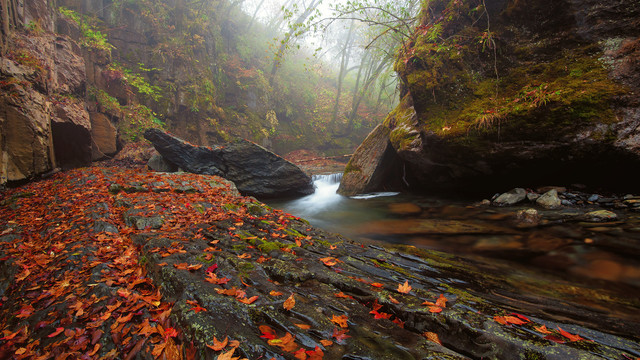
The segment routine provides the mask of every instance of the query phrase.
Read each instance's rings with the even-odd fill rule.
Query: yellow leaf
[[[410,286],[409,285],[408,280],[403,284],[399,285],[397,291],[400,293],[407,294],[411,291],[412,287]]]

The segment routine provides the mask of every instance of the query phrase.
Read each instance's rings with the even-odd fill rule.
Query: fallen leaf
[[[551,334],[552,332],[547,329],[546,325],[542,325],[540,326],[534,326],[534,329],[539,332],[545,334]]]
[[[245,304],[251,304],[257,300],[260,297],[256,295],[249,298],[238,298],[237,300]]]
[[[348,327],[347,323],[348,317],[345,315],[341,315],[339,316],[333,315],[331,321],[332,322],[338,325],[342,328],[346,328]]]
[[[283,295],[283,293],[278,291],[273,290],[271,291],[270,291],[269,295],[274,296],[279,296]]]
[[[377,288],[380,288],[384,286],[384,284],[379,283],[375,282],[373,283],[370,284],[370,285]]]
[[[568,339],[572,342],[580,341],[585,339],[581,337],[582,336],[576,334],[576,335],[569,333],[565,331],[559,327],[557,327],[561,335],[567,338]]]
[[[240,259],[247,259],[251,258],[251,255],[247,253],[243,253],[243,254],[236,256]]]
[[[409,286],[408,279],[405,283],[398,286],[397,290],[399,293],[408,294],[411,290],[412,288],[413,287]]]
[[[235,352],[236,348],[232,348],[232,349],[225,353],[219,355],[216,359],[217,360],[232,360],[233,353]]]
[[[435,305],[441,307],[441,308],[445,308],[446,306],[447,298],[442,294],[441,293],[439,297],[436,301]]]
[[[396,304],[400,304],[400,303],[397,299],[393,298],[390,294],[389,296],[389,300],[393,303]]]
[[[65,330],[64,327],[57,327],[55,331],[47,336],[47,337],[51,338],[56,336]]]
[[[319,260],[326,266],[330,267],[336,265],[339,261],[339,260],[333,257],[326,257],[324,258],[320,258]]]
[[[333,341],[329,340],[321,339],[320,342],[323,346],[327,347],[332,345],[333,343]]]
[[[294,294],[292,293],[289,298],[286,299],[283,305],[283,308],[287,310],[291,310],[295,305],[295,303]]]
[[[301,329],[306,330],[310,329],[311,327],[310,325],[306,324],[304,324],[294,323],[294,325]]]
[[[353,299],[354,298],[350,295],[345,294],[342,292],[338,293],[335,293],[334,295],[339,298]]]
[[[205,345],[209,348],[215,351],[220,351],[226,347],[228,343],[228,337],[224,337],[226,338],[222,341],[218,341],[216,337],[214,335],[213,341],[213,345]]]
[[[441,307],[437,306],[429,306],[429,311],[432,313],[440,313],[443,309]]]
[[[433,332],[426,332],[422,334],[429,340],[440,345],[442,345],[442,343],[439,338],[437,334]]]
[[[266,325],[261,325],[260,324],[259,329],[262,334],[260,337],[263,338],[270,340],[276,338],[276,334],[274,330],[270,327]]]
[[[348,332],[348,329],[346,329],[338,331],[337,329],[338,328],[334,329],[332,336],[335,338],[338,343],[340,343],[347,338],[351,337],[350,336],[345,334]]]

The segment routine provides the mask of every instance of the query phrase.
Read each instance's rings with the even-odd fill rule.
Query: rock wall
[[[395,67],[402,81],[401,103],[383,123],[390,131],[388,139],[405,165],[410,189],[429,192],[449,191],[486,192],[506,187],[577,183],[619,191],[638,189],[638,184],[628,172],[640,165],[640,88],[640,2],[629,0],[605,2],[586,0],[555,1],[541,0],[486,0],[486,8],[471,2],[431,0],[423,11],[421,25],[416,29],[415,38],[401,49]],[[387,178],[387,183],[397,180],[399,174]]]
[[[0,59],[0,150],[2,154],[0,160],[0,186],[8,182],[27,180],[57,168],[69,168],[88,165],[92,158],[96,159],[117,152],[115,144],[117,135],[111,123],[100,122],[98,128],[92,131],[92,123],[85,100],[87,85],[87,68],[90,64],[91,75],[97,61],[85,62],[85,58],[96,57],[83,49],[69,36],[56,32],[56,11],[51,2],[44,0],[21,2],[24,12],[9,34],[2,34],[8,44],[7,51]],[[91,139],[95,134],[96,140]]]

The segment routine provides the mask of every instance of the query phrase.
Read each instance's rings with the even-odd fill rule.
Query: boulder
[[[535,187],[546,183],[563,184],[583,183],[591,188],[603,188],[613,191],[633,191],[638,189],[637,179],[628,175],[629,169],[640,167],[640,44],[637,15],[640,11],[640,3],[632,0],[621,0],[607,3],[579,0],[509,2],[500,0],[486,0],[486,7],[491,19],[491,31],[501,35],[494,57],[489,44],[470,46],[458,42],[458,35],[482,38],[487,26],[466,14],[474,12],[471,3],[460,4],[453,9],[445,0],[433,0],[421,26],[429,27],[435,23],[446,37],[435,46],[426,33],[417,33],[415,42],[399,56],[395,64],[400,80],[400,103],[384,122],[389,131],[388,139],[406,168],[406,173],[395,173],[379,181],[378,188],[405,176],[411,190],[436,193],[450,191],[483,194],[517,186]],[[379,164],[384,168],[397,160]],[[434,48],[449,50],[435,53]],[[538,19],[547,19],[542,27]]]
[[[398,172],[399,159],[388,138],[390,130],[382,125],[378,125],[367,137],[363,143],[359,146],[347,165],[342,179],[338,189],[338,193],[347,196],[373,191],[381,189],[383,180],[387,179],[393,174]]]
[[[117,151],[117,130],[108,117],[101,113],[93,112],[90,115],[92,147],[92,160],[97,160],[105,157],[106,156],[114,155]]]
[[[509,206],[514,205],[522,201],[526,198],[527,194],[526,190],[522,188],[515,188],[502,194],[496,198],[493,202],[494,205],[501,206]]]
[[[536,201],[536,205],[537,204],[545,208],[552,209],[558,208],[562,206],[562,203],[555,188],[543,193]]]
[[[174,164],[170,162],[165,159],[161,155],[156,153],[151,157],[147,163],[148,168],[157,172],[174,172],[178,171],[178,167]]]
[[[222,146],[210,147],[201,147],[193,145],[157,129],[148,129],[144,135],[165,159],[186,171],[198,174],[218,175],[234,182],[240,192],[244,195],[263,197],[282,197],[307,195],[313,193],[314,189],[311,178],[295,165],[258,145],[243,139],[236,139]]]

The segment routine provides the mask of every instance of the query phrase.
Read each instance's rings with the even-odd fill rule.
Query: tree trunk
[[[248,33],[251,28],[257,17],[257,15],[259,11],[262,7],[264,3],[267,0],[261,0],[261,1],[256,8],[250,21],[248,25],[247,26],[246,30]]]
[[[337,122],[338,114],[339,110],[340,98],[342,90],[343,81],[345,77],[347,72],[347,68],[349,60],[352,40],[352,36],[355,26],[355,22],[356,21],[352,20],[350,26],[348,34],[345,40],[343,48],[341,52],[341,64],[339,73],[338,77],[337,92],[333,112],[331,123],[334,127]]]
[[[276,52],[270,73],[270,83],[272,86],[275,75],[281,64],[288,44],[294,36],[297,30],[295,28],[291,28],[287,33],[281,43],[277,52]],[[300,14],[293,24],[296,25],[302,25],[303,23],[312,13],[321,2],[321,0],[313,0],[310,5],[306,8],[302,14]]]

